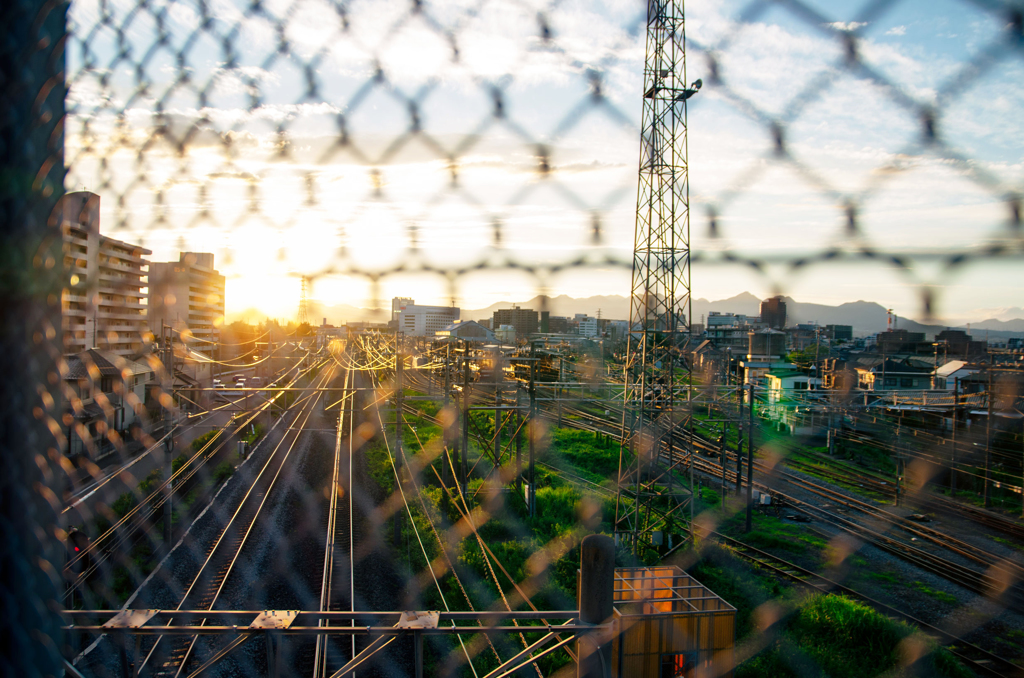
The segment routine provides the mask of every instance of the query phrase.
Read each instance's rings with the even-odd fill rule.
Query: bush
[[[221,432],[217,430],[212,430],[194,439],[191,444],[191,448],[195,451],[199,451],[210,441]]]
[[[234,466],[229,462],[223,462],[214,469],[213,478],[215,485],[225,481],[232,476],[235,470]]]
[[[138,502],[135,493],[131,492],[124,492],[114,502],[111,508],[118,518],[122,518],[137,505]]]

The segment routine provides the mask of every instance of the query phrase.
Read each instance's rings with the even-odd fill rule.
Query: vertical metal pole
[[[959,413],[959,387],[960,377],[954,378],[954,404],[952,416],[952,421],[951,444],[952,448],[951,457],[951,475],[950,479],[951,497],[955,497],[956,490],[957,470],[957,432]]]
[[[442,461],[442,481],[445,486],[450,486],[449,468],[450,450],[452,443],[452,433],[450,424],[446,424],[444,432],[444,441],[443,453],[445,457]],[[444,373],[443,412],[447,413],[449,405],[450,389],[450,371],[451,367],[450,348],[451,343],[450,338],[446,342],[446,351]],[[442,494],[443,498],[448,495]]]
[[[987,398],[986,439],[985,473],[984,482],[984,505],[987,509],[991,504],[990,484],[991,476],[992,442],[993,396],[993,374],[994,370],[992,354],[990,352],[989,357],[988,382],[987,388],[988,394]]]
[[[423,635],[421,631],[414,631],[415,672],[416,678],[423,678],[424,675],[423,670]]]
[[[402,485],[403,425],[403,358],[401,348],[401,333],[396,331],[395,340],[396,344],[395,349],[396,368],[395,373],[396,384],[395,389],[395,453],[396,481]],[[402,511],[395,511],[393,518],[393,545],[397,548],[401,546],[402,536]]]
[[[538,433],[536,414],[536,388],[535,384],[536,374],[536,359],[535,344],[531,343],[531,365],[529,391],[530,400],[528,434],[528,452],[529,456],[528,471],[529,482],[527,503],[529,516],[535,516],[535,439]]]
[[[171,486],[170,479],[173,473],[173,463],[174,439],[170,407],[164,407],[165,458],[164,462],[165,478],[168,481],[164,488],[164,508],[163,513],[164,531],[164,539],[163,552],[168,553],[173,543],[172,516],[172,504],[173,490]],[[174,372],[173,359],[173,334],[168,326],[164,325],[164,347],[166,382],[165,392],[169,397],[173,391]]]
[[[738,385],[737,392],[738,411],[737,424],[736,470],[735,481],[735,488],[737,497],[740,497],[741,491],[742,467],[742,463],[744,443],[743,408],[743,395],[745,391],[745,387],[742,383]]]
[[[460,472],[461,476],[460,485],[463,496],[468,495],[468,458],[469,436],[470,396],[470,368],[468,343],[464,342],[463,367],[463,386],[462,401],[463,409],[461,467]]]
[[[747,444],[747,505],[745,531],[750,532],[752,528],[752,519],[753,501],[752,497],[753,481],[753,466],[754,432],[755,385],[752,381],[750,385],[749,398],[750,396],[749,411],[749,423],[747,433],[748,437]]]
[[[613,621],[614,608],[615,542],[606,535],[591,534],[583,538],[580,549],[581,556],[578,601],[580,625],[584,627],[600,625]],[[611,678],[612,644],[608,633],[600,631],[585,631],[577,637],[578,666],[577,673],[578,678]]]
[[[520,396],[518,388],[516,391],[516,407],[512,417],[511,430],[515,436],[514,444],[515,448],[516,482],[516,492],[522,492],[522,447],[521,428],[522,414],[519,409],[520,401]]]
[[[493,454],[496,469],[500,469],[501,463],[500,454],[501,456],[501,437],[500,433],[502,424],[502,416],[499,408],[501,403],[500,387],[496,380],[495,387],[494,433],[493,446]],[[497,366],[494,368],[497,370]]]
[[[722,472],[721,481],[721,505],[724,512],[725,507],[725,499],[727,492],[727,472],[726,468],[727,460],[727,442],[729,429],[728,422],[724,422],[723,427],[722,440],[720,448],[720,460]]]

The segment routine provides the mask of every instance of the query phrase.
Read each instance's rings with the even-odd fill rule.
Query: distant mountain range
[[[856,336],[864,336],[883,331],[887,328],[887,309],[878,303],[865,301],[848,302],[837,306],[800,302],[785,296],[787,307],[787,324],[807,323],[851,325]],[[629,315],[629,299],[619,294],[581,298],[560,295],[548,298],[546,307],[553,316],[572,316],[579,313],[605,318],[625,320]],[[310,314],[312,323],[318,326],[324,317],[332,324],[354,321],[385,322],[390,319],[390,310],[362,308],[344,304],[326,306],[311,301]],[[976,339],[984,339],[983,331],[991,338],[1007,338],[1024,334],[1024,308],[990,309],[999,317],[969,324],[969,329]],[[746,292],[722,300],[693,299],[693,322],[704,322],[711,311],[749,315],[759,315],[761,298]],[[539,310],[543,305],[539,296],[526,301],[496,303],[484,308],[460,310],[462,319],[479,320],[492,317],[495,310],[517,306]],[[928,325],[900,317],[897,321],[897,328],[915,332],[925,332],[929,339],[948,326]],[[251,323],[263,320],[267,316],[259,311],[249,309],[240,313],[229,314],[228,321],[243,319]],[[966,323],[960,322],[955,329],[968,329]]]

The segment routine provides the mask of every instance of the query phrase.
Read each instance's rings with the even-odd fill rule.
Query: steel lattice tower
[[[690,310],[690,246],[686,100],[700,88],[700,81],[686,86],[684,12],[682,0],[649,0],[638,189],[623,426],[624,433],[620,457],[615,529],[639,555],[656,530],[688,532],[692,514],[689,491],[673,485],[673,476],[685,472],[692,481],[692,465],[688,454],[672,451],[677,444],[681,450],[690,423],[689,392],[691,369],[682,352],[689,335]]]

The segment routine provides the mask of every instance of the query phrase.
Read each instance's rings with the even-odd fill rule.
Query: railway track
[[[317,391],[292,404],[300,406],[293,417],[282,417],[278,423],[291,419],[281,438],[269,454],[252,485],[245,494],[235,511],[216,539],[206,552],[205,559],[193,581],[186,590],[176,610],[200,611],[212,609],[230,578],[262,511],[281,476],[281,472],[302,435],[302,431],[323,396],[323,392]],[[148,651],[139,668],[154,661],[151,675],[176,678],[184,674],[195,654],[198,636],[181,635],[158,639]],[[316,379],[320,387],[332,372],[328,369],[321,372]],[[190,625],[200,626],[205,624],[206,619],[195,617],[190,619]]]
[[[320,599],[320,611],[337,611],[354,610],[354,584],[353,553],[356,527],[353,517],[353,496],[351,482],[353,475],[352,459],[354,447],[352,438],[355,396],[352,370],[346,369],[337,429],[333,462],[330,499],[326,513],[324,560]],[[314,650],[313,665],[313,678],[331,675],[328,667],[339,667],[354,655],[354,635],[351,640],[353,646],[347,654],[338,645],[344,640],[333,640],[325,636],[318,636]]]
[[[839,593],[863,602],[890,618],[910,623],[943,643],[949,651],[980,676],[1024,678],[1024,670],[1003,658],[889,605],[847,587],[824,576],[720,533],[712,531],[707,535],[715,541],[728,547],[731,553],[757,567],[794,582],[816,593]],[[572,482],[609,495],[614,495],[614,491],[599,484],[545,463],[537,464],[558,472],[561,477],[567,477]]]

